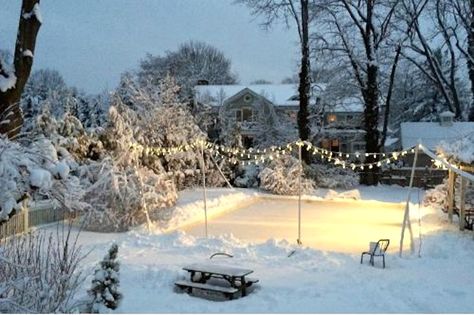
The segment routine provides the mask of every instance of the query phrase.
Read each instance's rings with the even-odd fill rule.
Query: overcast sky
[[[121,72],[136,68],[140,59],[147,53],[160,54],[168,50],[175,50],[179,44],[191,39],[204,41],[216,47],[232,60],[233,71],[237,73],[242,84],[257,79],[267,79],[277,83],[297,71],[297,34],[292,30],[288,30],[283,25],[275,26],[271,31],[265,31],[260,28],[259,21],[253,18],[246,7],[232,4],[232,0],[41,0],[41,9],[44,22],[39,32],[33,69],[50,68],[58,70],[64,77],[67,83],[92,93],[116,87]],[[0,48],[13,50],[17,27],[21,0],[0,0]]]

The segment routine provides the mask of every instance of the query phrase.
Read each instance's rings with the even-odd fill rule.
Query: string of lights
[[[215,144],[203,139],[198,139],[186,145],[170,147],[154,147],[144,146],[140,144],[133,144],[129,147],[151,155],[163,156],[176,154],[202,148],[219,158],[227,159],[230,163],[234,164],[248,165],[253,164],[257,165],[280,158],[280,156],[292,153],[295,147],[306,147],[306,150],[317,156],[324,162],[332,163],[343,168],[347,168],[364,170],[366,168],[370,169],[387,165],[410,153],[414,153],[414,147],[406,150],[382,153],[336,152],[315,146],[308,142],[299,140],[294,141],[282,146],[274,146],[263,149],[256,149],[252,148],[246,149]],[[368,157],[373,157],[376,161],[368,163],[360,161]]]

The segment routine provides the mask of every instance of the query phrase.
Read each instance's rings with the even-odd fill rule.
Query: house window
[[[327,117],[327,119],[328,123],[332,123],[337,121],[337,116],[334,114],[329,114]]]
[[[339,152],[340,150],[340,143],[339,139],[323,139],[321,143],[321,147],[327,150],[335,152]]]
[[[242,136],[242,145],[247,149],[253,147],[253,138],[249,136]]]
[[[346,117],[346,121],[349,122],[353,120],[354,119],[353,115],[347,115]]]
[[[243,100],[247,103],[250,103],[252,100],[252,96],[248,94],[246,94],[243,99],[245,99]]]
[[[253,110],[250,108],[249,108],[243,107],[245,108],[238,109],[235,111],[236,115],[235,117],[237,122],[253,121]]]

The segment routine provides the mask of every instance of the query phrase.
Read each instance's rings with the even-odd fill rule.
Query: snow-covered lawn
[[[416,255],[399,258],[395,251],[388,254],[386,269],[359,264],[360,254],[354,250],[345,250],[349,253],[324,250],[324,237],[306,247],[299,248],[293,256],[287,255],[296,248],[293,235],[286,240],[275,239],[270,236],[264,241],[259,234],[256,242],[238,238],[229,234],[205,238],[191,235],[173,228],[189,229],[188,223],[198,223],[202,218],[201,191],[186,191],[181,193],[174,220],[166,227],[155,227],[152,233],[143,228],[126,233],[114,234],[81,232],[80,241],[85,250],[92,250],[85,263],[91,268],[105,253],[113,241],[118,243],[121,263],[121,289],[125,298],[117,311],[135,313],[159,312],[172,313],[203,312],[207,313],[314,312],[336,313],[347,312],[379,313],[394,312],[474,312],[473,296],[474,292],[474,241],[472,232],[459,232],[456,226],[448,224],[444,216],[433,209],[423,208],[422,228],[423,236],[421,259]],[[214,262],[241,266],[255,270],[254,276],[260,279],[259,286],[247,297],[231,301],[214,302],[174,292],[173,287],[174,281],[187,275],[181,268],[187,264],[197,262],[209,262],[209,255],[219,251],[232,253],[235,258],[217,258]],[[400,203],[406,198],[407,190],[402,187],[359,187],[358,191],[362,201],[320,201],[325,198],[337,197],[337,193],[324,190],[319,190],[304,199],[334,206],[338,202],[345,207],[353,205],[358,223],[357,214],[361,212],[360,205],[376,204],[373,200],[396,203],[380,210],[390,212],[387,229],[396,231],[391,246],[396,250],[398,246],[400,228],[396,224],[396,217],[401,214]],[[210,224],[226,217],[239,216],[239,209],[258,205],[266,213],[279,203],[275,199],[269,201],[267,207],[257,197],[260,193],[248,190],[234,190],[217,189],[209,191],[209,203]],[[340,237],[348,239],[359,238],[356,230],[341,230]],[[418,211],[412,217],[416,238],[418,235]],[[329,219],[337,222],[337,217],[320,215],[313,218],[321,220]],[[258,209],[254,209],[256,219],[261,220]],[[274,216],[265,218],[269,223]],[[414,203],[419,198],[415,193]],[[354,192],[345,195],[355,196]],[[334,228],[339,229],[334,221]]]

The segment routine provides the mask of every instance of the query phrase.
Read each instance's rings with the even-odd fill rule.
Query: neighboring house
[[[348,97],[331,104],[324,104],[323,115],[323,119],[321,123],[319,133],[314,137],[320,140],[315,142],[320,146],[330,151],[349,152],[365,152],[365,132],[363,129],[363,115],[364,105],[358,97]]]
[[[299,108],[299,101],[297,85],[293,84],[264,84],[260,85],[199,85],[195,87],[195,106],[202,105],[210,106],[217,117],[218,127],[224,137],[236,130],[240,133],[244,147],[249,147],[276,129],[278,129],[287,135],[291,135],[293,140],[297,138],[297,116]],[[364,151],[364,132],[361,128],[363,109],[362,103],[356,98],[347,98],[336,104],[327,104],[324,100],[325,84],[312,84],[310,111],[312,118],[312,130],[316,135],[313,140],[314,144],[335,151],[351,152],[356,151]],[[320,113],[324,114],[319,122],[316,118],[321,117]]]

